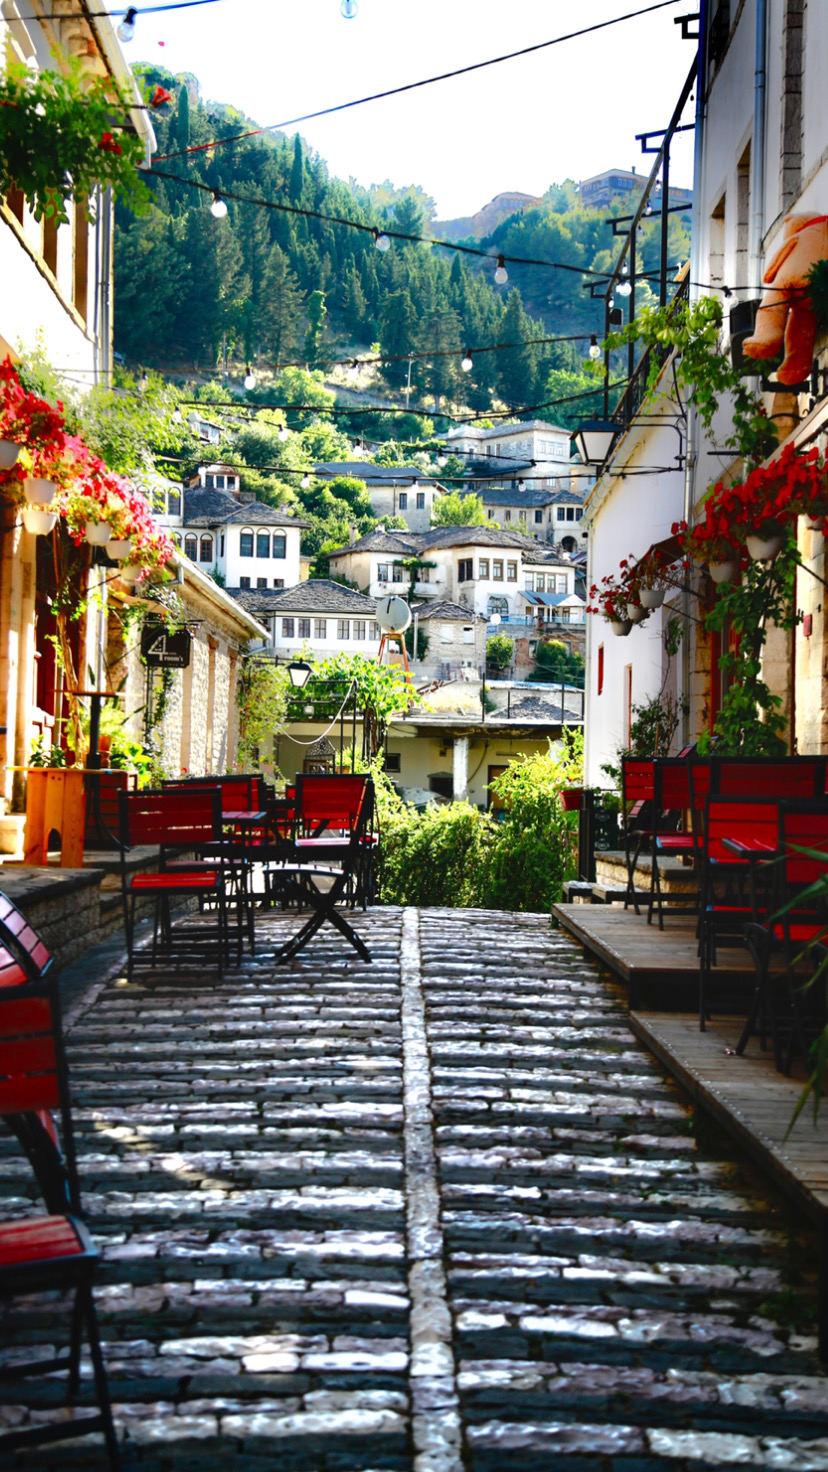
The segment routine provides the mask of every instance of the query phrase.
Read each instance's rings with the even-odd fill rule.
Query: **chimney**
[[[248,505],[254,503],[256,500],[255,492],[249,491],[238,491],[238,499],[241,504]]]
[[[349,527],[349,546],[353,547],[356,543],[358,539],[357,527],[352,524]]]

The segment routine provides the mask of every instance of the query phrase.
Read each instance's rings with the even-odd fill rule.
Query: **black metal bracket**
[[[700,21],[700,13],[698,12],[674,18],[672,23],[681,26],[681,39],[686,40],[698,40],[700,35],[699,31],[691,32],[688,27],[693,23]]]
[[[659,153],[662,143],[654,145],[648,141],[652,138],[663,140],[670,129],[649,130],[634,137],[641,143],[641,151],[645,154]],[[685,124],[681,124],[674,128],[671,135],[681,131],[695,130],[695,122]]]

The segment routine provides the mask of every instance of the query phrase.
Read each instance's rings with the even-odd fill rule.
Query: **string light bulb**
[[[357,0],[341,0],[340,8],[340,12],[343,17],[347,19],[355,18],[358,13],[359,8]]]
[[[463,371],[467,373],[471,371],[473,367],[473,360],[471,351],[467,348],[461,363],[461,367]]]
[[[350,381],[357,381],[359,374],[359,364],[357,360],[354,360],[348,368],[347,372],[347,376]]]
[[[139,390],[142,394],[146,393],[149,387],[149,378],[146,370],[144,370],[138,383]]]
[[[375,226],[372,231],[374,242],[376,247],[380,252],[384,252],[389,249],[391,242],[390,237],[384,232],[380,232]]]
[[[256,386],[256,379],[249,364],[246,366],[246,372],[244,380],[244,389],[251,392]]]
[[[644,212],[644,216],[651,216],[653,212],[653,209],[651,200],[648,196],[645,207]]]
[[[135,32],[137,13],[136,7],[128,7],[123,20],[117,28],[117,34],[120,40],[127,42],[132,40]]]
[[[626,261],[622,269],[623,273],[623,278],[616,283],[616,290],[619,296],[625,298],[630,296],[632,291],[632,284],[629,278],[629,268]]]
[[[508,272],[505,265],[505,259],[503,254],[499,254],[497,258],[497,265],[494,274],[494,282],[499,285],[505,284],[508,280]]]
[[[596,334],[591,334],[590,341],[590,345],[588,351],[589,357],[596,362],[601,356],[601,349],[598,343]]]
[[[447,458],[443,453],[437,455],[436,462],[438,468],[444,468],[447,463]]]
[[[278,431],[278,440],[283,443],[287,441],[289,437],[289,431],[286,425],[283,422]]]
[[[179,407],[176,407],[173,412],[172,416],[173,420],[176,424],[181,424],[183,416]]]
[[[228,212],[228,207],[226,203],[223,199],[218,189],[213,190],[213,201],[210,207],[213,218],[220,219],[226,217]]]
[[[310,488],[311,484],[311,478],[309,474],[305,473],[301,479],[300,484],[301,488],[306,490]]]

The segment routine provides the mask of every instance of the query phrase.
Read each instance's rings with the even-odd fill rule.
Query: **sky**
[[[471,214],[502,190],[538,195],[568,177],[579,180],[612,167],[648,172],[653,161],[641,153],[635,134],[666,127],[694,56],[673,18],[694,9],[689,0],[514,60],[295,127],[338,176],[367,186],[388,179],[397,187],[418,183],[436,199],[439,220]],[[342,18],[339,0],[219,0],[213,4],[155,15],[139,12],[135,36],[123,49],[130,62],[154,62],[198,77],[203,99],[234,104],[262,125],[276,124],[325,107],[518,50],[643,7],[643,0],[466,0],[360,0],[356,18]],[[677,136],[671,160],[671,183],[692,185],[692,132]],[[111,10],[122,10],[122,0],[112,0]]]

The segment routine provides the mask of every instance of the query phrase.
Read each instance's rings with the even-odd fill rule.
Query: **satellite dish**
[[[386,633],[397,635],[403,634],[410,624],[412,619],[411,611],[407,602],[397,595],[390,594],[378,599],[376,607],[376,619],[381,629]]]

